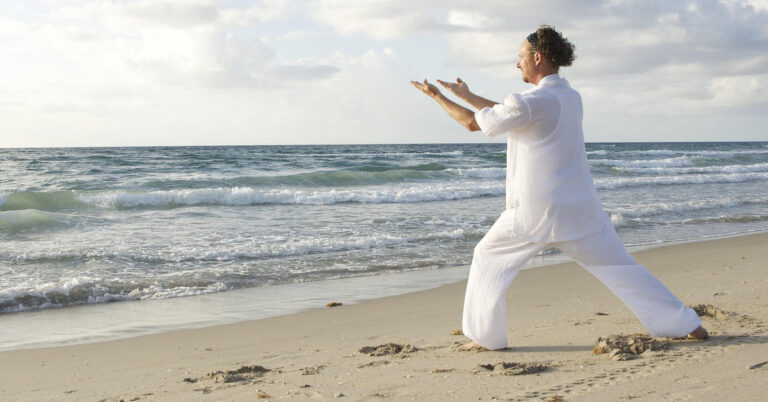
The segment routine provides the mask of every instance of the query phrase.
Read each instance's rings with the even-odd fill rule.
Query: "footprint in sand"
[[[525,375],[539,373],[551,369],[548,365],[538,362],[528,362],[524,363],[514,362],[499,362],[501,363],[480,364],[473,370],[473,374],[484,373],[489,373],[493,375],[503,375],[507,376],[516,375]]]
[[[374,357],[392,355],[402,357],[406,357],[410,353],[417,351],[418,349],[412,345],[406,343],[404,344],[389,343],[376,346],[366,346],[359,349],[359,353]]]
[[[271,370],[258,365],[245,366],[245,365],[235,370],[216,371],[208,373],[206,377],[202,379],[211,379],[216,383],[222,383],[245,382],[250,381],[262,376],[266,373],[271,371]],[[201,378],[186,378],[182,381],[189,383],[196,383],[201,380]]]

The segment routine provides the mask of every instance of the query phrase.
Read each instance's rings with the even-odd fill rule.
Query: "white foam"
[[[445,170],[449,172],[461,176],[481,178],[485,179],[489,179],[506,178],[506,168],[500,167],[495,167],[493,168],[450,168]]]
[[[708,173],[737,173],[760,172],[768,172],[768,163],[755,163],[757,164],[737,165],[711,166],[693,167],[616,167],[617,170],[638,173],[647,173],[662,174],[666,175],[671,174]]]
[[[612,154],[619,155],[677,155],[713,157],[732,157],[737,155],[766,154],[765,150],[749,149],[721,150],[681,150],[659,149],[654,150],[635,150],[611,151]],[[588,151],[591,152],[599,152],[597,151]]]
[[[660,168],[673,167],[683,167],[694,166],[693,161],[687,156],[676,157],[663,159],[637,160],[625,160],[603,159],[598,159],[588,160],[592,164],[599,164],[617,167],[630,167],[651,168],[662,167]]]
[[[504,195],[504,183],[477,183],[471,186],[459,183],[436,185],[426,185],[395,188],[369,188],[309,190],[288,188],[263,190],[245,187],[168,190],[137,193],[117,191],[93,194],[82,194],[77,197],[81,201],[105,208],[124,208],[148,206],[199,205],[204,204],[229,205],[284,204],[326,205],[349,202],[372,203],[408,203],[462,199]]]
[[[20,262],[56,261],[78,259],[101,259],[158,263],[172,263],[202,261],[233,261],[246,258],[263,258],[296,256],[358,250],[373,249],[418,242],[452,239],[460,239],[483,236],[484,232],[459,229],[408,236],[399,236],[387,234],[376,236],[365,236],[331,239],[319,237],[281,241],[255,245],[249,243],[238,245],[222,244],[219,249],[205,248],[203,253],[193,249],[181,251],[177,249],[149,251],[142,249],[135,250],[125,249],[109,249],[99,248],[87,249],[80,252],[33,252],[28,250],[8,251],[0,254],[0,260]]]
[[[204,285],[178,286],[168,288],[161,284],[156,283],[146,287],[138,287],[130,291],[123,291],[122,283],[112,284],[119,286],[113,287],[103,279],[87,276],[64,278],[57,282],[48,282],[30,286],[20,286],[3,290],[0,294],[0,306],[4,306],[0,311],[4,313],[27,311],[83,304],[95,304],[116,301],[159,299],[200,295],[214,293],[227,290],[227,286],[220,282]],[[38,302],[34,304],[25,304],[18,300],[34,298]]]
[[[680,213],[709,209],[730,208],[740,205],[762,203],[768,203],[768,200],[762,199],[700,199],[678,202],[644,203],[630,207],[608,207],[606,208],[609,213],[633,218],[651,216],[669,212]]]
[[[613,213],[609,216],[614,227],[617,228],[630,226],[634,226],[637,222],[619,213]]]
[[[706,174],[671,176],[641,177],[621,177],[599,178],[595,178],[595,184],[598,189],[612,189],[635,186],[652,185],[694,184],[721,183],[733,183],[757,180],[764,180],[768,179],[768,172],[755,172],[751,173],[725,174]]]

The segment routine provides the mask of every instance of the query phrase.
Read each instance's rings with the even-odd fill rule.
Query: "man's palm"
[[[460,98],[464,98],[469,95],[469,88],[467,84],[459,78],[457,78],[455,83],[447,82],[440,80],[436,81],[455,95]]]
[[[411,81],[411,84],[415,87],[419,89],[430,97],[434,97],[440,94],[439,89],[434,85],[428,82],[427,79],[424,79],[423,83],[416,81]]]

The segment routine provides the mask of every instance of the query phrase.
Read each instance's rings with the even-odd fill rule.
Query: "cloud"
[[[576,44],[577,58],[573,68],[563,71],[587,86],[600,85],[633,92],[631,96],[604,94],[608,99],[590,99],[608,105],[623,105],[622,113],[640,113],[644,110],[655,110],[667,115],[711,112],[725,105],[712,96],[690,97],[712,90],[711,77],[724,77],[728,83],[736,83],[742,75],[758,76],[768,71],[768,4],[765,0],[733,1],[696,0],[684,2],[633,0],[611,0],[584,2],[549,0],[531,3],[525,6],[502,0],[490,0],[479,3],[459,0],[446,0],[437,9],[432,2],[417,0],[406,3],[341,0],[320,0],[313,4],[314,18],[343,35],[363,35],[385,42],[424,32],[439,33],[449,46],[448,65],[460,69],[468,69],[500,79],[519,79],[519,73],[515,68],[518,50],[523,38],[541,23],[553,24]],[[755,93],[745,97],[756,105],[761,104]],[[644,106],[650,102],[661,103],[659,108]],[[588,86],[587,93],[597,93]]]
[[[0,108],[22,125],[44,132],[81,121],[106,129],[119,125],[149,132],[156,130],[198,132],[204,143],[204,130],[217,130],[217,124],[244,134],[247,140],[228,139],[228,143],[269,142],[354,142],[482,140],[466,136],[436,107],[407,85],[409,79],[458,75],[469,80],[473,90],[495,100],[509,91],[526,89],[515,66],[520,41],[541,23],[552,24],[576,44],[577,61],[562,73],[581,91],[589,116],[612,116],[615,120],[681,117],[692,121],[701,116],[765,115],[768,68],[768,0],[690,0],[683,2],[636,0],[542,0],[524,5],[506,0],[444,0],[437,7],[435,1],[331,0],[30,0],[0,7]],[[251,139],[252,133],[286,133],[279,138],[268,136]],[[6,120],[0,130],[12,128]],[[119,121],[120,113],[131,118]]]
[[[434,10],[446,8],[442,5],[437,8],[434,2],[423,0],[415,0],[407,2],[383,1],[329,0],[318,0],[309,6],[313,18],[321,24],[329,26],[337,32],[344,35],[355,35],[360,34],[383,40],[399,38],[422,32],[451,30],[457,27],[446,22],[444,17]]]
[[[126,110],[152,106],[137,93],[159,89],[228,88],[275,89],[314,80],[328,79],[339,71],[337,67],[307,58],[292,61],[278,59],[276,49],[269,39],[254,32],[249,25],[284,18],[296,4],[291,1],[269,0],[241,9],[224,7],[220,1],[152,1],[144,0],[129,2],[104,0],[100,1],[65,1],[46,4],[48,17],[26,22],[20,18],[0,16],[1,72],[0,83],[14,90],[13,100],[2,104],[35,108],[42,112],[76,110],[102,113],[108,104],[129,105]],[[113,88],[114,103],[91,96],[102,88]]]

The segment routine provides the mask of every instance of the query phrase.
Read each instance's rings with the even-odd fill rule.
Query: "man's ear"
[[[539,65],[541,63],[542,59],[542,54],[538,52],[535,52],[533,56],[534,61],[536,65]]]

